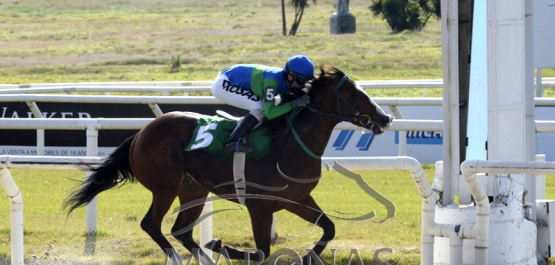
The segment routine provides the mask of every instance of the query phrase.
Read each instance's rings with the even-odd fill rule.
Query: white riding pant
[[[211,91],[214,97],[223,102],[228,104],[239,108],[248,110],[250,114],[257,118],[259,122],[262,121],[265,116],[263,108],[263,103],[262,99],[255,95],[252,91],[248,91],[238,87],[231,85],[228,78],[225,74],[219,73],[212,85]]]

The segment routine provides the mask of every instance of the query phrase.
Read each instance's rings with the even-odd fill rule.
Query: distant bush
[[[180,55],[175,55],[177,56],[172,56],[171,61],[171,66],[170,73],[176,73],[180,71],[181,67],[181,62]]]
[[[433,16],[440,17],[441,13],[440,0],[372,0],[372,4],[369,8],[375,16],[380,16],[385,20],[386,20],[393,32],[401,32],[405,30],[415,31],[419,31],[424,28],[429,18]]]

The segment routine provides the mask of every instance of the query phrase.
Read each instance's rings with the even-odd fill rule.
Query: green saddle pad
[[[236,127],[237,121],[217,116],[209,116],[203,115],[199,120],[194,132],[190,143],[185,149],[185,151],[202,150],[223,160],[233,160],[233,154],[224,154],[223,151],[224,146],[231,133]],[[253,158],[257,158],[265,156],[269,151],[271,143],[271,139],[266,128],[259,128],[250,132],[247,137],[247,144],[253,148],[252,152],[246,155],[246,159]]]

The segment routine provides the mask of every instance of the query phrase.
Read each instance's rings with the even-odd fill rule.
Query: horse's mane
[[[314,94],[318,93],[318,88],[319,88],[323,87],[325,83],[331,82],[337,79],[338,79],[342,78],[345,74],[340,70],[330,65],[323,65],[325,66],[320,66],[320,73],[317,78],[312,81],[310,85],[312,87],[308,90],[308,94],[312,99]],[[314,88],[316,89],[311,89]]]
[[[301,89],[302,93],[292,93],[286,94],[281,96],[281,100],[280,105],[291,101],[302,95],[306,94],[311,97],[318,92],[318,88],[323,86],[325,82],[330,82],[336,79],[342,78],[345,74],[340,70],[330,65],[325,65],[319,67],[320,72],[317,77],[306,85],[304,89]],[[315,87],[317,89],[312,89]]]

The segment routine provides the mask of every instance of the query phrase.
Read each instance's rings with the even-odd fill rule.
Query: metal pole
[[[459,168],[460,164],[459,159],[459,104],[458,85],[459,87],[458,52],[458,0],[441,0],[442,26],[442,43],[443,65],[443,77],[444,81],[443,98],[444,102],[443,107],[443,148],[444,174],[443,205],[448,205],[454,202],[454,193],[457,189],[459,175]]]

